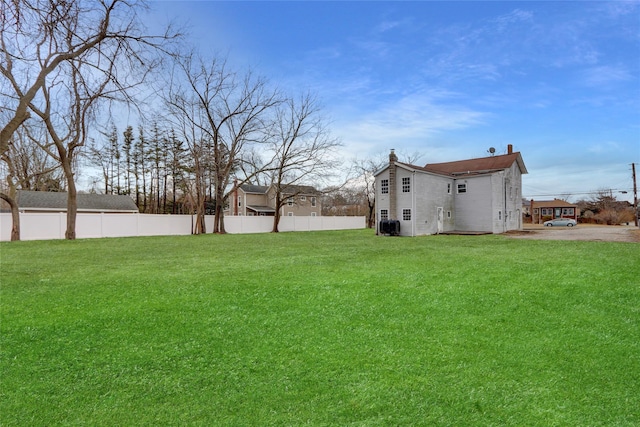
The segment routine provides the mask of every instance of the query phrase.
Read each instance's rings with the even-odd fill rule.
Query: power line
[[[631,191],[631,188],[624,189],[607,189],[591,191],[568,191],[551,193],[526,195],[526,198],[535,197],[544,197],[563,196],[586,195],[596,195],[604,193],[613,192],[617,192],[625,194]]]

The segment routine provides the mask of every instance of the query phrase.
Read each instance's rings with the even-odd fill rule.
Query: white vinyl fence
[[[196,217],[189,215],[116,214],[110,213],[77,213],[76,238],[128,237],[129,236],[178,235],[190,235]],[[21,240],[37,240],[64,239],[66,227],[66,213],[20,213]],[[365,217],[326,217],[286,216],[281,218],[279,228],[281,232],[296,231],[359,229],[365,228]],[[255,216],[224,216],[225,232],[237,234],[270,232],[273,225],[273,217]],[[0,213],[0,241],[9,241],[12,224],[11,213]],[[214,216],[205,216],[207,233],[213,230]]]

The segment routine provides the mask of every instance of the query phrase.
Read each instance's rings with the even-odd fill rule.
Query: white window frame
[[[289,206],[293,206],[294,201],[293,198],[294,197],[289,197],[287,200],[287,205]]]
[[[457,192],[458,194],[462,194],[467,193],[467,183],[458,183],[457,186]]]
[[[381,182],[381,194],[388,194],[389,192],[389,180],[387,179],[382,179]]]
[[[311,205],[312,207],[316,207],[316,197],[311,197]]]
[[[405,209],[403,209],[402,212],[403,221],[410,221],[411,219],[411,209],[409,208]]]

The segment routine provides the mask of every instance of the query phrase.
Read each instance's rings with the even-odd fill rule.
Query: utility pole
[[[635,164],[636,163],[632,163],[632,173],[634,188],[634,211],[635,225],[637,228],[639,224],[638,221],[638,215],[639,217],[638,208],[637,187],[637,186]]]

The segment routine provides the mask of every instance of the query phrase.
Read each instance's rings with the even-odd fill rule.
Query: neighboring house
[[[558,218],[570,218],[577,221],[580,213],[578,206],[559,199],[539,201],[535,201],[532,199],[530,203],[531,207],[532,223],[535,224],[540,224],[548,220]]]
[[[123,195],[83,194],[77,194],[77,208],[79,213],[138,213],[139,211],[135,203],[131,197]],[[67,212],[67,192],[49,192],[18,190],[16,199],[20,212]]]
[[[379,222],[384,221],[398,221],[400,228],[400,235],[407,236],[425,235],[449,232],[480,232],[497,233],[522,229],[522,175],[528,173],[520,153],[512,151],[512,145],[508,145],[508,154],[436,164],[428,164],[423,167],[400,162],[392,149],[389,158],[389,164],[375,173],[376,183],[376,212]]]
[[[275,201],[275,190],[273,186],[263,186],[244,184],[235,187],[232,193],[231,203],[225,214],[238,216],[274,216],[276,204]],[[282,193],[286,201],[281,208],[281,216],[321,216],[320,194],[315,188],[308,186],[288,185]]]

